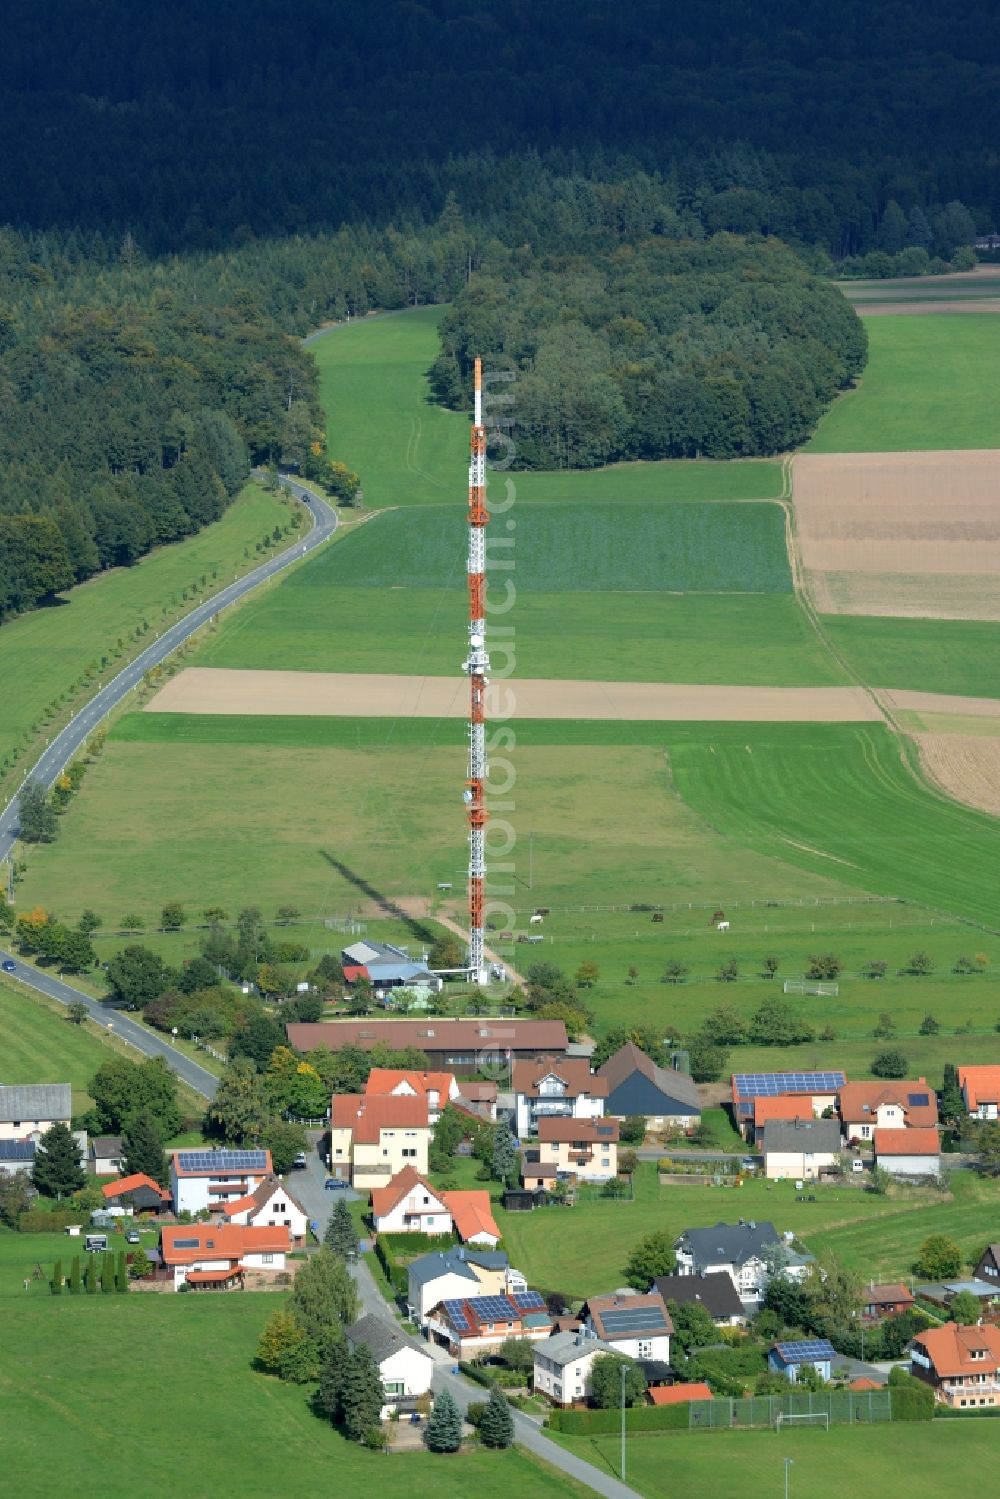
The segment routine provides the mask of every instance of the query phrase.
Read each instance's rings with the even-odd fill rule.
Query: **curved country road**
[[[161,663],[212,617],[325,542],[336,530],[339,518],[328,502],[299,482],[283,476],[282,485],[304,501],[313,518],[312,529],[293,544],[203,602],[173,624],[97,692],[52,741],[24,778],[50,786],[97,726],[141,680],[146,671]],[[106,1025],[110,1020],[121,1037],[146,1055],[164,1057],[183,1080],[206,1098],[213,1098],[218,1083],[214,1075],[118,1010],[109,1012],[100,1002],[53,975],[3,951],[0,960],[17,964],[12,976],[64,1004],[82,1001],[96,1020]],[[0,812],[0,861],[9,857],[17,837],[19,793]]]

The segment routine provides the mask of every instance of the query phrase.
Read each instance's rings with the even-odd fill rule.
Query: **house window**
[[[262,1254],[262,1263],[267,1264],[273,1263],[274,1256],[270,1253]]]
[[[389,1381],[384,1383],[385,1394],[390,1397],[401,1397],[405,1395],[405,1383],[402,1381]]]
[[[416,1148],[406,1148],[404,1147],[401,1152],[402,1158],[415,1158],[417,1154]],[[386,1154],[389,1152],[384,1152],[382,1153]]]
[[[286,1210],[285,1204],[277,1201],[273,1206],[273,1211],[276,1213],[284,1213]]]
[[[652,1354],[652,1342],[649,1340],[639,1340],[638,1345],[638,1354],[639,1358],[649,1358]]]

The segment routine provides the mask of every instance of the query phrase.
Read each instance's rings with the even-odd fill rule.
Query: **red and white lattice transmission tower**
[[[486,821],[485,784],[487,773],[485,730],[485,696],[489,666],[485,637],[485,528],[489,520],[485,487],[486,436],[482,413],[482,362],[477,356],[474,367],[475,402],[469,478],[468,594],[469,598],[468,655],[463,667],[470,680],[469,745],[467,784],[464,795],[468,810],[469,840],[469,871],[468,880],[469,926],[468,965],[472,982],[488,983],[489,973],[484,951],[484,915],[486,867],[485,844]]]

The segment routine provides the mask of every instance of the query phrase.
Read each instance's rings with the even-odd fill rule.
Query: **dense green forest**
[[[587,255],[534,258],[520,251],[498,256],[472,277],[441,324],[442,353],[432,374],[439,396],[454,406],[466,405],[472,359],[481,352],[492,367],[511,367],[520,372],[510,409],[518,463],[527,467],[591,467],[627,458],[758,456],[786,450],[807,437],[828,401],[863,368],[868,343],[861,322],[837,290],[808,271],[793,253],[776,239],[749,241],[722,233],[703,243],[649,240]]]

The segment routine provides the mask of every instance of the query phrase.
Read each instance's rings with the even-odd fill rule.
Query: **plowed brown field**
[[[933,781],[950,795],[973,807],[1000,816],[1000,726],[997,737],[951,733],[919,734],[915,736],[924,768]]]
[[[918,453],[800,454],[792,461],[797,540],[807,588],[820,613],[1000,620],[1000,450],[972,450]]]

